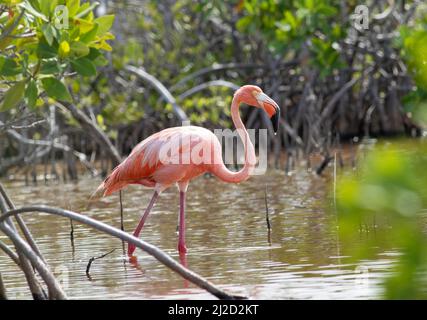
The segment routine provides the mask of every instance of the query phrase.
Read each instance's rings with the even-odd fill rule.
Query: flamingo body
[[[165,129],[148,137],[137,145],[123,162],[119,164],[97,189],[96,194],[107,196],[121,189],[130,184],[138,184],[154,189],[154,194],[137,227],[134,232],[134,236],[138,237],[148,215],[161,192],[175,184],[179,187],[180,195],[179,232],[178,248],[180,253],[186,253],[185,238],[185,197],[189,181],[207,172],[211,173],[226,182],[237,183],[244,181],[249,177],[254,168],[256,160],[254,147],[239,115],[239,105],[243,103],[263,109],[272,118],[274,130],[277,131],[278,122],[280,117],[280,109],[274,101],[262,92],[259,87],[248,85],[240,88],[234,95],[231,110],[231,116],[245,149],[245,165],[239,172],[228,171],[222,160],[222,147],[217,137],[210,131],[204,128],[196,126],[184,126]],[[129,243],[128,254],[132,255],[135,247]]]
[[[98,189],[103,191],[103,196],[107,196],[129,184],[139,184],[153,188],[160,192],[177,183],[186,184],[192,179],[206,172],[209,172],[215,166],[213,155],[218,154],[221,150],[220,142],[212,132],[204,128],[196,126],[183,126],[165,129],[152,135],[141,142],[134,148],[130,154],[122,163],[118,165]],[[195,163],[194,154],[196,151],[199,156],[196,160],[202,160]],[[207,149],[212,156],[206,156],[204,153]],[[165,154],[162,159],[162,149]]]

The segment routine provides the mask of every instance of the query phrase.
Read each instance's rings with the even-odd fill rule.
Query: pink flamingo
[[[245,163],[242,169],[237,172],[228,171],[222,160],[222,148],[218,139],[210,130],[196,126],[185,126],[168,128],[152,135],[138,144],[124,161],[118,165],[97,189],[96,194],[101,193],[105,197],[129,184],[139,184],[154,189],[153,195],[133,234],[137,238],[144,224],[160,193],[172,185],[177,184],[180,194],[179,231],[178,249],[181,255],[187,252],[185,243],[185,205],[186,193],[189,181],[205,172],[209,172],[226,182],[237,183],[244,181],[249,177],[255,167],[256,159],[254,147],[239,114],[239,107],[241,103],[263,109],[271,119],[274,131],[277,132],[280,115],[280,107],[258,87],[251,85],[245,85],[236,91],[232,100],[231,111],[232,119],[245,148]],[[134,245],[128,244],[128,256],[132,255],[135,249]]]

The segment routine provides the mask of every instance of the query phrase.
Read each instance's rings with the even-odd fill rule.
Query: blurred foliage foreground
[[[388,249],[398,250],[400,254],[394,269],[384,284],[384,297],[394,299],[427,299],[427,170],[427,143],[424,138],[420,141],[407,141],[381,144],[374,147],[361,162],[358,169],[354,172],[343,174],[338,181],[336,188],[336,209],[338,220],[340,238],[346,242],[351,242],[358,238],[366,236],[368,240],[365,246],[355,248],[349,253],[359,259],[367,258],[380,251],[383,252]],[[406,98],[413,117],[418,121],[426,123],[427,105],[426,101],[427,83],[427,21],[425,15],[416,28],[401,27],[404,56],[417,86]],[[385,248],[384,243],[388,243],[391,247]]]
[[[354,172],[343,174],[338,181],[336,197],[340,239],[346,243],[350,243],[362,238],[368,238],[364,246],[347,246],[353,249],[343,254],[349,254],[358,259],[372,258],[377,253],[389,250],[397,250],[400,254],[397,262],[391,274],[385,283],[385,297],[395,299],[407,299],[412,298],[427,299],[427,172],[425,168],[427,164],[427,142],[411,142],[403,143],[388,143],[375,146],[373,150],[367,152],[366,158],[361,161],[360,168]]]
[[[249,83],[258,85],[278,102],[282,110],[279,136],[269,135],[268,142],[277,168],[292,170],[291,159],[316,153],[322,155],[327,165],[331,150],[350,137],[401,135],[420,136],[424,122],[420,114],[427,95],[423,84],[426,65],[422,63],[426,54],[426,31],[425,5],[419,1],[366,1],[369,25],[367,29],[355,28],[356,1],[321,0],[254,0],[220,1],[161,0],[157,1],[0,0],[0,174],[5,176],[11,168],[24,168],[33,163],[50,163],[59,158],[67,160],[71,173],[74,162],[82,162],[94,173],[94,160],[99,159],[116,162],[144,138],[166,127],[180,125],[183,119],[208,128],[231,127],[229,108],[233,91],[241,85]],[[248,128],[271,128],[268,119],[259,109],[241,108],[242,117]],[[144,72],[163,85],[175,100],[167,99],[135,69]],[[68,13],[68,26],[63,25],[63,12],[57,6],[65,6]],[[104,165],[103,174],[109,165]]]

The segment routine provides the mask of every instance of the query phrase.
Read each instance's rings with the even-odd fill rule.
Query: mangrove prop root
[[[171,257],[158,248],[125,232],[104,223],[78,213],[68,210],[41,205],[39,206],[32,206],[24,207],[8,211],[0,217],[0,227],[4,229],[6,218],[24,213],[28,213],[39,212],[62,216],[68,218],[70,218],[84,224],[88,225],[97,230],[103,232],[127,242],[133,244],[147,253],[151,255],[163,264],[187,280],[199,287],[209,292],[213,295],[220,299],[238,299],[243,297],[231,295],[219,288],[211,282],[192,271],[186,268],[180,264]]]

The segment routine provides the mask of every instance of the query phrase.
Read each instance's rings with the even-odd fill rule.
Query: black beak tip
[[[277,134],[279,126],[280,116],[280,109],[278,108],[277,107],[276,112],[271,118],[272,125],[274,130],[274,133]]]

